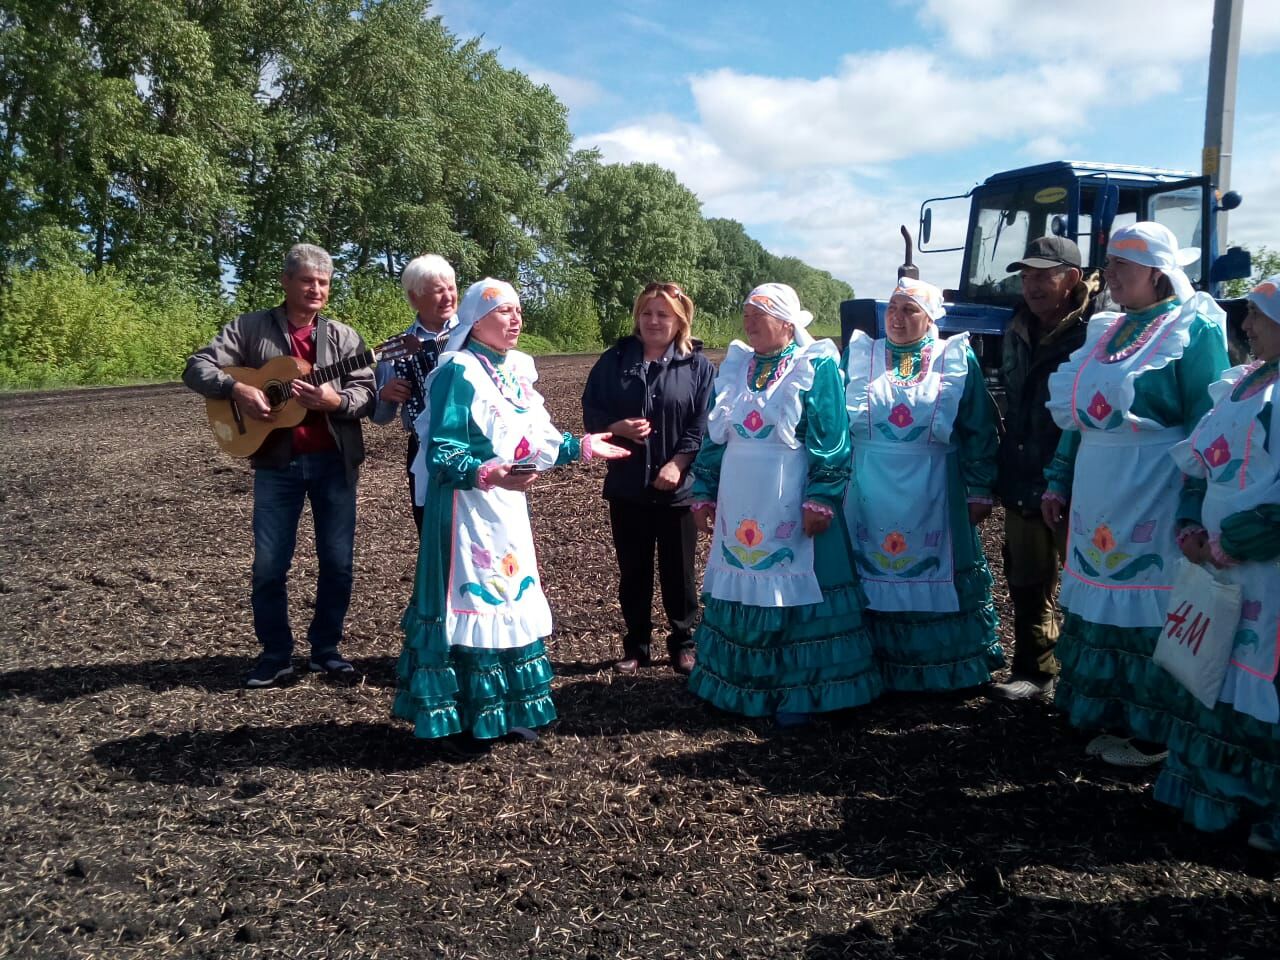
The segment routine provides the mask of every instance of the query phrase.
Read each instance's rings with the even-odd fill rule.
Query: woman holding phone
[[[509,283],[487,278],[467,289],[440,363],[427,382],[428,410],[419,427],[429,473],[420,549],[412,598],[401,623],[406,636],[398,666],[394,715],[413,722],[415,737],[438,738],[459,734],[484,741],[510,734],[535,740],[532,730],[556,718],[550,692],[551,669],[543,642],[553,625],[538,571],[526,497],[540,471],[580,459],[627,457],[628,452],[608,442],[609,433],[587,434],[579,440],[554,428],[534,384],[538,378],[532,359],[515,349],[523,325],[519,298]]]

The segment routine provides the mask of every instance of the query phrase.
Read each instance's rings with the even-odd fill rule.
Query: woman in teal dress
[[[1199,519],[1196,490],[1185,485],[1169,454],[1210,407],[1208,388],[1227,366],[1224,316],[1211,297],[1194,291],[1179,265],[1199,254],[1180,250],[1171,231],[1157,222],[1139,222],[1113,232],[1104,273],[1111,296],[1127,313],[1098,313],[1090,321],[1086,342],[1050,377],[1048,409],[1064,433],[1048,470],[1042,513],[1049,526],[1068,525],[1067,559],[1059,602],[1066,615],[1057,653],[1061,666],[1055,700],[1075,728],[1102,733],[1090,741],[1085,752],[1118,766],[1142,766],[1163,760],[1163,746],[1189,695],[1151,659],[1162,625],[1183,529]]]
[[[966,334],[941,339],[935,322],[945,315],[941,290],[931,284],[905,277],[898,281],[885,313],[886,339],[874,340],[859,331],[851,337],[844,361],[847,412],[853,447],[853,478],[844,507],[859,571],[868,599],[868,621],[886,688],[901,691],[943,691],[985,684],[1003,660],[991,590],[992,581],[977,530],[991,512],[998,442],[997,412]]]
[[[401,623],[406,636],[398,666],[394,715],[412,722],[417,737],[432,739],[463,733],[484,741],[512,733],[533,740],[532,730],[556,718],[550,687],[552,672],[542,640],[552,632],[551,614],[540,580],[525,494],[541,471],[578,459],[626,457],[627,452],[607,442],[609,433],[588,435],[580,441],[555,429],[534,386],[537,376],[532,359],[515,349],[522,323],[519,300],[511,285],[487,278],[468,288],[441,361],[426,383],[428,406],[417,422],[429,474],[414,593]]]
[[[1268,852],[1280,852],[1280,651],[1280,274],[1259,284],[1249,295],[1249,313],[1244,325],[1255,361],[1232,369],[1210,390],[1214,404],[1186,442],[1174,448],[1174,458],[1190,482],[1207,486],[1199,524],[1189,527],[1182,551],[1191,561],[1213,565],[1217,579],[1240,586],[1242,603],[1224,684],[1212,710],[1189,699],[1190,714],[1170,732],[1168,760],[1155,786],[1155,799],[1180,809],[1185,819],[1200,830],[1218,831],[1241,819],[1253,822],[1248,844]]]
[[[781,727],[806,722],[810,714],[863,705],[878,696],[882,685],[861,615],[863,598],[852,564],[848,537],[840,507],[849,476],[850,454],[836,349],[829,340],[815,341],[804,329],[812,319],[789,286],[772,283],[755,288],[744,303],[744,328],[749,344],[732,342],[714,385],[706,437],[692,467],[695,518],[700,530],[713,535],[703,586],[704,616],[695,638],[699,657],[690,678],[690,690],[721,709],[749,716],[774,716]]]

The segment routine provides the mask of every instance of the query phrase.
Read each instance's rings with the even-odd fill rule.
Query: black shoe
[[[320,660],[314,659],[310,660],[308,666],[311,672],[323,672],[328,679],[349,683],[354,682],[357,678],[357,674],[353,665],[338,653],[334,651],[320,656]]]
[[[246,688],[266,688],[276,686],[291,678],[294,674],[294,667],[286,660],[283,664],[279,661],[260,659],[247,676],[245,682]]]

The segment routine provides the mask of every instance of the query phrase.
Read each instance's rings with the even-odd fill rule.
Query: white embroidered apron
[[[1126,320],[1119,316],[1076,363],[1070,389],[1070,413],[1081,438],[1072,482],[1066,564],[1060,597],[1062,608],[1090,622],[1121,627],[1162,627],[1176,559],[1181,555],[1176,543],[1176,515],[1182,479],[1168,452],[1187,436],[1183,426],[1167,427],[1132,413],[1136,378],[1143,372],[1163,366],[1182,354],[1177,344],[1184,321],[1176,311],[1151,321],[1135,342],[1111,355],[1107,351],[1115,328]]]
[[[716,408],[708,421],[711,440],[726,444],[720,475],[714,532],[704,578],[704,590],[715,599],[763,607],[780,607],[820,603],[823,597],[814,568],[814,541],[803,531],[802,510],[808,476],[808,454],[795,432],[803,411],[803,391],[812,385],[812,359],[798,351],[782,375],[762,391],[752,391],[747,384],[751,351],[737,343],[723,365],[716,386]]]
[[[1192,433],[1188,446],[1200,469],[1195,472],[1206,476],[1208,481],[1201,520],[1212,538],[1219,535],[1223,518],[1274,501],[1280,489],[1280,463],[1264,448],[1265,428],[1258,418],[1275,398],[1276,382],[1251,391],[1247,384],[1238,401],[1228,389]],[[1280,560],[1267,563],[1253,563],[1213,570],[1220,580],[1241,585],[1243,605],[1227,674],[1219,700],[1233,704],[1236,710],[1268,723],[1280,723],[1280,710],[1275,683],[1280,659]],[[1272,430],[1280,426],[1273,414]]]
[[[450,645],[495,649],[520,647],[552,633],[551,612],[540,579],[525,493],[494,488],[453,491],[449,578],[445,622]],[[516,364],[528,408],[521,412],[501,393],[479,361],[467,351],[460,351],[451,361],[462,364],[475,393],[470,417],[493,445],[495,459],[502,462],[533,461],[541,471],[555,465],[563,437],[552,426],[540,396],[532,388],[532,363],[522,356],[508,358],[507,364]]]
[[[870,609],[881,611],[956,612],[959,608],[955,585],[949,498],[956,495],[947,482],[947,456],[956,448],[949,442],[967,371],[966,337],[934,342],[921,349],[921,369],[910,379],[900,379],[888,366],[886,341],[851,344],[849,362],[851,377],[845,393],[854,450],[852,479],[844,506],[856,560]]]

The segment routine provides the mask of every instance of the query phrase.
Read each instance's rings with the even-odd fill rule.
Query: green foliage
[[[0,388],[106,384],[177,379],[187,356],[231,318],[230,311],[216,300],[198,298],[177,285],[132,285],[110,267],[90,276],[72,266],[43,270],[25,270],[12,275],[10,286],[0,291]]]
[[[1250,277],[1229,281],[1224,284],[1224,296],[1232,298],[1245,296],[1255,286],[1267,278],[1280,273],[1280,252],[1261,245],[1256,251],[1252,251],[1252,267]]]
[[[717,342],[738,334],[741,299],[758,282],[778,279],[796,286],[804,305],[825,321],[849,288],[793,258],[774,258],[734,220],[703,220],[697,198],[668,171],[651,164],[601,165],[593,151],[573,151],[566,110],[550,89],[501,64],[494,53],[448,34],[426,0],[9,0],[0,14],[0,284],[6,307],[4,384],[107,382],[176,374],[175,351],[196,345],[191,330],[213,331],[208,320],[278,302],[282,254],[296,241],[318,242],[333,254],[337,268],[331,310],[376,342],[406,327],[410,314],[395,282],[406,261],[428,250],[446,256],[464,280],[488,275],[511,279],[524,294],[529,334],[560,350],[595,350],[631,329],[631,302],[647,281],[679,281],[699,305],[698,322]],[[52,311],[45,332],[35,303]],[[165,323],[147,326],[156,310]]]
[[[602,340],[607,343],[631,329],[631,310],[635,298],[647,282],[658,280],[682,282],[697,301],[698,292],[691,279],[697,275],[697,260],[710,242],[710,232],[701,215],[698,199],[671,172],[653,164],[592,165],[569,185],[569,236],[577,256],[594,278],[593,294],[600,313]]]

